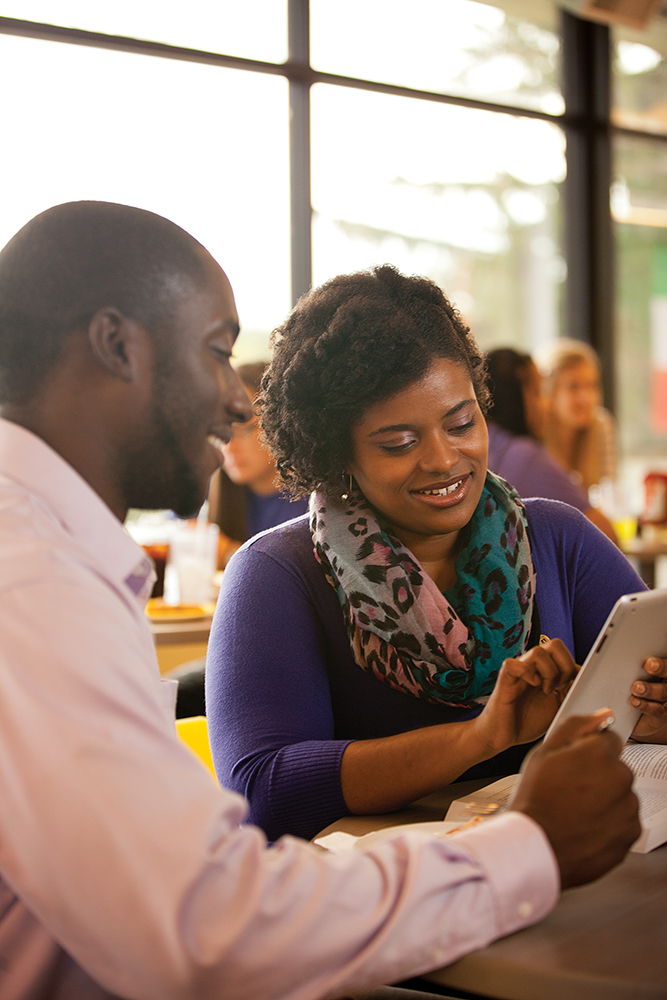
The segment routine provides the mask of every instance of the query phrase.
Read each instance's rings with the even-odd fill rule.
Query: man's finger
[[[620,739],[614,734],[609,731],[608,726],[615,721],[611,709],[602,709],[588,716],[573,716],[567,719],[553,731],[545,741],[543,745],[545,749],[556,750],[569,745],[581,739],[604,731],[605,737],[610,737],[610,746],[615,754],[619,756],[622,746]]]

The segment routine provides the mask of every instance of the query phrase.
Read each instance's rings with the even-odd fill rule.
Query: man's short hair
[[[154,335],[168,330],[175,301],[187,286],[199,286],[205,281],[205,256],[199,243],[174,223],[142,209],[105,202],[83,201],[54,206],[32,219],[0,250],[0,402],[25,403],[34,398],[55,366],[67,336],[75,329],[84,329],[100,308],[113,307],[141,323]]]

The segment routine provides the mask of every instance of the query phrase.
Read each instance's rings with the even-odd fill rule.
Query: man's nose
[[[243,385],[234,372],[229,388],[225,405],[232,422],[244,423],[250,420],[253,415],[253,410],[251,401]]]

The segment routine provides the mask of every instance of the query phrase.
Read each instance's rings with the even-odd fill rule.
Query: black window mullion
[[[288,0],[289,63],[306,71],[301,80],[291,76],[289,80],[289,100],[290,122],[289,129],[290,173],[291,265],[291,284],[292,304],[312,286],[312,236],[310,129],[310,84],[307,71],[310,61],[309,0]]]
[[[614,247],[609,195],[612,176],[610,106],[610,34],[607,26],[583,20],[567,12],[562,12],[563,90],[566,106],[565,125],[567,141],[567,176],[564,188],[564,247],[568,270],[565,298],[564,334],[591,344],[600,356],[606,406],[613,410],[615,398],[614,359]]]

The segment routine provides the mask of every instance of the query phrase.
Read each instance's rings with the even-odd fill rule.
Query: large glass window
[[[243,0],[239,3],[222,0],[190,0],[185,4],[179,0],[116,0],[112,3],[84,0],[3,0],[2,16],[119,36],[123,36],[266,61],[283,62],[287,53],[287,0]]]
[[[267,335],[289,309],[288,83],[282,78],[118,52],[0,35],[0,89],[3,94],[2,121],[4,154],[0,162],[0,185],[4,194],[0,225],[0,246],[31,216],[51,205],[68,200],[99,199],[135,205],[169,217],[189,231],[209,249],[227,271],[235,291],[243,328],[238,348],[243,357],[265,354]]]
[[[655,140],[618,136],[615,145],[615,181],[612,193],[612,209],[615,217],[618,271],[617,290],[617,348],[616,355],[622,454],[667,467],[667,143]]]
[[[436,92],[561,114],[564,108],[560,87],[560,50],[557,7],[548,0],[508,0],[498,5],[462,0],[414,0],[408,5],[401,0],[311,0],[311,42],[313,67],[320,70]]]
[[[559,247],[559,185],[565,175],[564,138],[560,129],[548,122],[318,84],[312,92],[313,276],[315,284],[337,273],[389,261],[405,272],[426,274],[438,282],[458,306],[485,347],[512,344],[532,349],[560,332],[559,305],[565,270]]]
[[[615,124],[624,128],[657,133],[667,133],[667,17],[653,20],[650,31],[641,33],[627,29],[619,29],[614,31],[613,86],[613,119]]]

